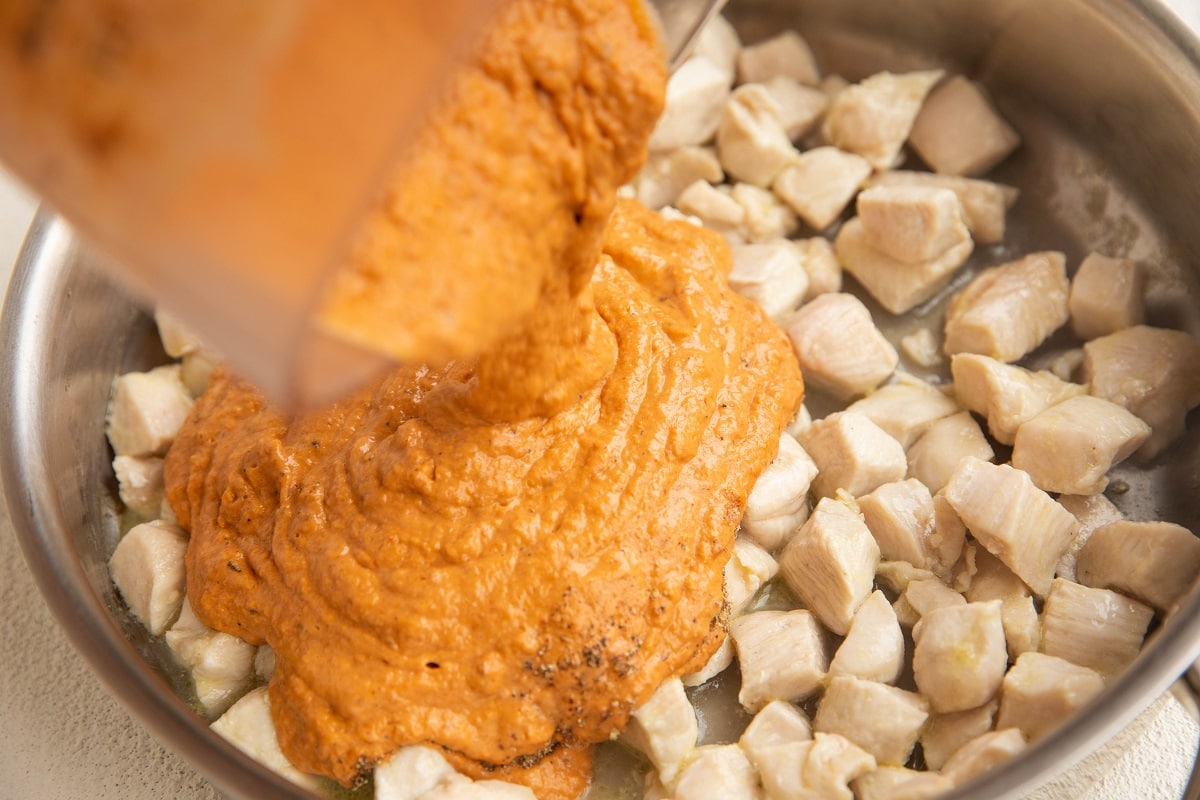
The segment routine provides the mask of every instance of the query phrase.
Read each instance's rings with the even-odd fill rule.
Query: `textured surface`
[[[12,535],[6,511],[0,506],[0,665],[0,800],[161,800],[215,800],[220,796],[181,759],[163,748],[104,689],[67,642],[38,595]],[[1063,800],[1086,797],[1095,800],[1138,800],[1179,797],[1196,747],[1197,725],[1182,705],[1167,694],[1106,747],[1030,797],[1040,800]],[[33,211],[33,201],[0,172],[0,286],[4,286]],[[1200,28],[1200,0],[1171,0],[1167,4],[1195,29]]]

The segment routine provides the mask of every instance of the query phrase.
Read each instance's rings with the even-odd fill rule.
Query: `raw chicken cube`
[[[962,76],[953,76],[930,93],[912,127],[909,141],[915,151],[935,172],[949,175],[978,176],[986,173],[1010,155],[1020,143],[1020,136],[996,111],[991,102],[978,85]]]
[[[1076,569],[1079,582],[1088,586],[1116,590],[1166,612],[1194,584],[1200,572],[1200,540],[1189,530],[1179,525],[1163,521],[1138,521],[1120,520],[1098,527],[1079,551]]]
[[[884,560],[908,562],[918,567],[927,568],[930,562],[926,552],[926,543],[933,531],[935,514],[932,495],[924,484],[914,478],[885,484],[857,499],[859,509],[880,548],[881,556]]]
[[[1200,403],[1200,344],[1188,334],[1181,331],[1138,325],[1093,340],[1084,345],[1083,380],[1089,384],[1091,394],[1124,406],[1151,426],[1152,434],[1139,451],[1139,457],[1149,459],[1156,455],[1172,440],[1183,432],[1186,413]]]
[[[941,770],[948,758],[967,742],[992,730],[993,722],[999,706],[999,699],[994,699],[983,705],[963,711],[932,715],[920,738],[925,762],[930,769]]]
[[[823,125],[823,134],[827,142],[843,150],[861,155],[878,171],[895,167],[900,159],[900,151],[908,137],[925,97],[944,74],[940,69],[896,75],[888,72],[879,73],[841,91],[832,101]]]
[[[649,140],[649,148],[652,152],[670,150],[689,145],[702,145],[709,141],[716,133],[730,96],[732,77],[725,69],[702,56],[694,56],[688,59],[673,72],[668,81],[663,112]]]
[[[854,497],[868,493],[886,483],[902,479],[908,466],[901,445],[866,417],[851,411],[841,411],[816,421],[801,436],[802,444],[819,469],[811,485],[817,497],[833,497],[840,489]]]
[[[1068,549],[1060,559],[1056,569],[1056,576],[1071,581],[1079,582],[1076,575],[1077,555],[1095,530],[1104,525],[1124,519],[1124,515],[1105,495],[1060,495],[1056,500],[1076,517],[1078,524],[1077,532]]]
[[[761,187],[768,187],[786,166],[795,163],[799,155],[784,129],[779,105],[765,87],[758,84],[748,84],[734,90],[719,123],[716,136],[718,156],[725,171],[734,178]]]
[[[1024,470],[1038,487],[1048,492],[1072,494],[1100,494],[1108,485],[1107,472],[1138,449],[1151,433],[1150,426],[1120,405],[1089,395],[1080,395],[1068,399],[1045,410],[1019,427],[1014,442],[1011,463],[1015,468]]]
[[[142,372],[128,372],[114,379],[108,408],[106,432],[115,455],[141,456],[164,453],[190,411],[193,401],[181,380],[179,365],[173,364]]]
[[[1040,371],[1036,372],[983,355],[972,353],[957,353],[951,359],[951,370],[955,394],[964,407],[984,417],[991,435],[1002,444],[1014,444],[1017,428],[1046,409],[1069,398],[1087,393],[1085,386],[1064,381],[1050,372]]]
[[[816,231],[823,231],[837,220],[871,172],[871,166],[864,158],[824,145],[801,153],[792,162],[778,173],[772,186],[773,191],[793,208],[802,220]]]
[[[981,271],[964,289],[952,297],[946,311],[944,349],[947,355],[964,352],[981,353],[1005,362],[1016,361],[1034,349],[1068,320],[1067,303],[1069,286],[1065,270],[1065,255],[1055,252],[1041,252],[1028,255],[1021,259]]]
[[[746,183],[736,183],[731,190],[731,197],[742,206],[745,212],[741,233],[747,241],[783,244],[785,238],[793,234],[799,226],[799,222],[792,210],[771,191]]]
[[[783,325],[791,340],[807,383],[812,387],[821,389],[842,400],[848,400],[876,388],[894,372],[899,360],[896,351],[875,325],[868,308],[854,296],[846,293],[822,294],[803,306]]]
[[[212,724],[212,729],[251,758],[301,787],[315,791],[322,780],[317,776],[301,772],[290,763],[281,751],[270,712],[269,700],[266,686],[249,691]]]
[[[1078,337],[1085,340],[1099,337],[1142,323],[1144,318],[1146,274],[1136,262],[1129,259],[1111,258],[1093,252],[1083,260],[1071,282],[1068,304],[1072,329]]]
[[[1041,651],[1095,670],[1107,678],[1118,673],[1136,659],[1154,612],[1149,606],[1110,590],[1088,587],[1056,578],[1043,606]]]
[[[901,261],[877,249],[868,239],[865,225],[860,216],[847,221],[839,231],[835,241],[835,250],[843,269],[853,275],[880,305],[893,314],[903,314],[931,298],[944,288],[970,255],[974,245],[963,227],[964,236],[957,243],[937,256],[924,261],[912,263]]]
[[[674,205],[683,190],[698,180],[716,184],[724,181],[724,174],[713,148],[690,145],[664,152],[651,154],[633,184],[637,199],[650,208],[657,209]]]
[[[1075,518],[1047,494],[1036,487],[1026,473],[1006,465],[995,465],[972,457],[961,461],[946,487],[946,498],[978,541],[990,552],[1001,560],[1039,596],[1044,596],[1049,589],[1057,563],[1071,542],[1077,524]]]
[[[793,142],[797,141],[813,129],[827,108],[829,100],[826,94],[820,89],[805,85],[786,75],[778,75],[762,82],[764,86],[779,105],[781,121],[786,133]]]
[[[742,49],[740,37],[733,26],[724,16],[716,14],[702,28],[693,47],[691,57],[704,57],[722,69],[728,76],[728,86],[735,82],[738,56]]]
[[[940,713],[962,711],[982,705],[990,700],[1000,687],[1007,665],[1007,655],[999,600],[936,608],[924,616],[913,630],[914,650],[912,667],[917,688],[930,702],[931,709]]]
[[[1027,741],[1033,741],[1046,735],[1101,693],[1104,687],[1104,679],[1095,671],[1060,658],[1035,652],[1028,652],[1021,655],[1005,676],[1002,684],[1000,705],[996,725],[999,729],[1018,728]]]
[[[735,540],[732,556],[724,568],[724,577],[726,596],[730,609],[731,618],[739,615],[744,611],[760,588],[778,573],[779,567],[774,558],[764,549],[749,539],[739,536]]]
[[[927,382],[905,374],[898,374],[895,382],[882,386],[849,406],[847,410],[862,414],[870,419],[899,442],[906,450],[934,422],[955,413],[960,410],[954,399]]]
[[[745,220],[745,208],[735,200],[729,192],[721,190],[705,181],[701,180],[690,185],[681,192],[676,202],[676,206],[682,213],[698,218],[703,225],[727,236],[740,240],[741,236],[740,232]]]
[[[909,264],[917,264],[939,258],[948,251],[972,240],[964,222],[961,204],[953,191],[938,186],[902,185],[873,185],[859,193],[855,202],[866,241],[871,247],[897,261]]]
[[[470,781],[455,771],[439,750],[423,745],[409,745],[400,748],[389,758],[376,766],[374,773],[375,800],[420,800],[437,786],[450,782]]]
[[[839,292],[842,284],[841,267],[837,260],[832,244],[823,237],[814,237],[805,239],[788,241],[797,253],[809,279],[809,285],[804,300],[808,301],[822,294]]]
[[[696,747],[698,736],[698,724],[695,711],[687,697],[683,684],[678,678],[670,678],[659,687],[650,698],[632,713],[630,722],[623,735],[629,744],[646,755],[657,770],[664,783],[670,784],[676,777],[685,761]]]
[[[730,624],[730,634],[734,641],[741,669],[742,682],[738,697],[740,704],[751,712],[757,712],[772,700],[797,700],[808,696],[818,689],[826,673],[829,661],[824,633],[813,614],[806,609],[786,611],[764,610],[737,617]]]
[[[790,434],[784,433],[780,437],[777,455],[759,476],[747,499],[741,526],[742,532],[767,550],[776,551],[808,517],[808,493],[812,482],[818,472],[817,465],[805,450]]]
[[[876,590],[860,605],[852,620],[848,633],[836,651],[828,669],[829,676],[850,676],[883,683],[895,683],[904,665],[905,646],[903,634],[893,608],[882,591]]]
[[[982,180],[922,172],[896,170],[879,173],[872,178],[870,186],[917,185],[949,189],[955,192],[961,204],[964,221],[972,237],[977,244],[994,244],[1004,241],[1007,211],[1016,201],[1020,191],[1013,187]]]
[[[672,795],[675,800],[758,800],[763,797],[755,769],[741,749],[735,744],[721,745],[708,745],[696,748],[693,758],[689,761],[680,774]]]
[[[856,611],[872,591],[874,574],[879,561],[879,548],[860,515],[842,503],[825,497],[819,502],[810,518],[796,535],[786,545],[779,558],[781,572],[787,584],[826,627],[839,635],[846,635]],[[827,662],[821,666],[824,672]]]
[[[879,764],[902,765],[907,761],[929,714],[929,704],[922,696],[883,683],[846,676],[831,677],[813,722],[814,731],[840,734],[872,755]]]
[[[156,517],[162,505],[164,495],[163,458],[155,456],[138,456],[118,455],[113,460],[113,470],[118,483],[119,498],[131,512],[143,518]]]
[[[947,778],[956,786],[961,786],[976,777],[1002,764],[1022,752],[1027,747],[1022,733],[1014,727],[986,733],[967,742],[952,755],[942,768],[942,775]]]
[[[857,779],[851,784],[857,800],[931,800],[944,794],[954,787],[948,778],[934,772],[914,770],[906,767],[892,766],[881,766]]]
[[[162,634],[177,617],[184,597],[184,556],[187,549],[187,534],[176,525],[157,520],[134,526],[118,543],[108,564],[113,582],[133,615],[154,635]]]
[[[734,267],[729,276],[730,287],[739,294],[758,303],[774,320],[780,320],[791,314],[801,303],[808,288],[808,277],[795,249],[782,239],[774,242],[735,245],[732,249]]]
[[[165,641],[178,662],[190,673],[198,700],[205,714],[211,717],[219,716],[248,688],[253,669],[256,647],[234,636],[211,629],[198,619],[185,597],[176,622],[165,633]]]
[[[738,56],[738,79],[740,83],[759,83],[777,76],[784,76],[809,86],[816,86],[821,80],[812,51],[805,40],[794,31],[786,31],[769,39],[743,48]]]
[[[908,475],[925,484],[931,492],[937,492],[946,486],[961,461],[967,457],[989,462],[994,456],[994,451],[976,420],[969,412],[963,411],[935,421],[913,444],[908,450]]]

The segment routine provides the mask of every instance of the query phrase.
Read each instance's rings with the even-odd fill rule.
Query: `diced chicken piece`
[[[852,295],[844,293],[832,293],[818,296],[800,308],[784,326],[791,340],[807,383],[823,390],[842,400],[848,400],[876,388],[894,372],[899,360],[896,351],[874,324],[869,311],[863,303]]]
[[[253,663],[254,674],[265,681],[269,680],[275,669],[276,665],[276,656],[274,651],[267,643],[256,648]]]
[[[816,464],[818,471],[812,482],[812,487],[818,497],[833,497],[840,488],[854,498],[867,493],[886,483],[902,479],[908,466],[902,446],[868,418],[851,410],[834,413],[813,423],[801,437],[803,446]]]
[[[762,708],[754,717],[740,738],[739,743],[754,764],[760,769],[758,754],[768,748],[784,744],[808,741],[812,740],[812,729],[810,721],[801,709],[791,703],[783,701],[772,701]]]
[[[973,602],[992,600],[1002,600],[1002,619],[1010,657],[1014,658],[1029,650],[1036,650],[1040,639],[1040,621],[1028,587],[1005,564],[985,550],[976,550],[976,571],[966,592],[967,599]]]
[[[819,502],[810,518],[796,535],[786,545],[779,558],[781,572],[787,584],[826,627],[839,635],[846,635],[856,611],[872,591],[874,574],[879,561],[879,548],[860,515],[842,503],[825,497]]]
[[[672,794],[663,784],[656,772],[651,770],[646,773],[643,783],[643,787],[642,800],[673,800]]]
[[[454,769],[440,752],[432,747],[421,745],[408,745],[400,748],[389,758],[376,766],[374,773],[375,800],[419,800],[441,783],[469,780]]]
[[[962,76],[953,76],[930,93],[912,127],[909,142],[921,158],[937,173],[962,176],[978,176],[986,173],[1010,155],[1020,144],[1020,136],[997,112],[989,99],[978,85]]]
[[[808,517],[808,491],[818,472],[817,464],[791,434],[783,433],[780,438],[776,457],[759,476],[747,499],[741,526],[743,533],[767,550],[774,551],[784,544]]]
[[[420,800],[537,800],[530,787],[497,780],[486,780],[474,781],[463,777],[459,779],[451,779],[441,782],[431,790],[421,796]]]
[[[664,219],[671,221],[686,222],[697,227],[703,227],[704,223],[699,217],[681,212],[676,208],[672,206],[666,206],[658,210],[660,214]]]
[[[1091,394],[1122,405],[1149,424],[1154,431],[1139,451],[1139,457],[1149,459],[1156,455],[1171,441],[1183,432],[1186,413],[1200,404],[1200,344],[1188,334],[1181,331],[1138,325],[1093,340],[1084,345],[1083,380],[1090,385]]]
[[[896,75],[888,72],[879,73],[841,91],[832,101],[823,124],[823,133],[827,142],[843,150],[863,156],[877,171],[895,167],[900,159],[900,151],[908,137],[925,97],[944,74],[940,69]]]
[[[898,374],[896,382],[882,386],[849,406],[847,410],[862,414],[870,419],[899,442],[906,450],[934,422],[961,410],[954,399],[927,382],[904,374]]]
[[[965,236],[953,246],[931,259],[914,263],[900,261],[874,247],[868,240],[861,217],[856,217],[844,223],[835,240],[835,250],[843,269],[853,275],[880,305],[893,314],[903,314],[935,296],[948,283],[972,252],[973,244],[969,236]]]
[[[760,611],[738,617],[730,623],[730,634],[734,641],[741,669],[742,682],[738,701],[748,710],[755,713],[772,700],[796,700],[804,698],[819,688],[828,668],[829,658],[824,634],[814,614],[802,609],[789,611]]]
[[[810,428],[813,422],[811,414],[803,403],[795,416],[785,429],[785,433],[797,438]]]
[[[724,174],[713,148],[690,145],[664,152],[651,154],[642,170],[633,182],[636,198],[651,209],[658,209],[675,204],[681,192],[696,181],[703,181],[714,184],[724,181]]]
[[[712,139],[720,123],[730,96],[731,77],[725,69],[702,56],[693,56],[680,65],[672,74],[668,80],[664,110],[649,140],[649,150],[654,151],[665,151],[689,145],[702,145]]]
[[[716,136],[718,156],[725,171],[734,178],[761,187],[769,187],[785,167],[796,162],[799,155],[784,129],[779,105],[765,87],[758,84],[748,84],[734,90],[719,123]]]
[[[978,571],[977,566],[978,554],[987,552],[983,547],[972,540],[964,543],[959,560],[954,566],[952,575],[948,585],[965,595],[969,591],[974,578]],[[944,491],[934,497],[944,499]],[[953,510],[948,500],[943,502]]]
[[[163,458],[155,456],[138,456],[118,455],[113,460],[113,470],[117,479],[119,496],[123,504],[137,516],[144,518],[156,517],[162,505],[164,495]]]
[[[813,722],[814,731],[840,734],[868,752],[881,764],[901,765],[906,762],[929,715],[928,702],[919,695],[883,683],[846,676],[835,676],[829,682]]]
[[[893,612],[896,616],[899,624],[903,630],[911,632],[919,621],[921,617],[919,613],[902,594],[893,604]]]
[[[966,743],[943,765],[942,774],[956,786],[961,786],[976,777],[1002,764],[1022,752],[1026,746],[1025,739],[1019,730],[1011,728],[986,733]]]
[[[807,86],[817,86],[821,80],[812,51],[806,41],[794,31],[786,31],[754,45],[744,47],[738,55],[738,79],[740,83],[760,83],[776,76],[785,76]]]
[[[1049,589],[1057,563],[1071,542],[1077,524],[1075,518],[1047,494],[1036,487],[1026,473],[1006,465],[996,465],[978,459],[968,458],[961,461],[946,487],[946,498],[978,541],[991,553],[999,558],[1039,596],[1044,596]]]
[[[1119,520],[1097,528],[1079,551],[1077,565],[1078,581],[1084,585],[1114,590],[1133,597],[1166,612],[1194,584],[1200,572],[1200,540],[1189,530],[1179,525],[1163,521],[1141,521]]]
[[[1154,611],[1149,606],[1111,590],[1089,587],[1056,578],[1043,606],[1041,651],[1095,670],[1107,678],[1117,674],[1135,659],[1140,649]]]
[[[981,271],[968,285],[951,299],[946,311],[944,350],[949,355],[965,352],[979,353],[1006,362],[1016,361],[1034,349],[1068,320],[1067,301],[1069,286],[1066,275],[1064,254],[1055,252],[1032,253],[1021,259]]]
[[[1068,304],[1072,329],[1079,338],[1087,340],[1099,337],[1142,323],[1144,319],[1146,273],[1137,263],[1129,259],[1107,257],[1093,252],[1083,260],[1071,282]]]
[[[830,676],[849,676],[882,683],[895,683],[903,668],[905,649],[904,637],[895,613],[883,592],[878,590],[871,593],[858,609],[852,621],[847,635],[835,653],[828,670]]]
[[[1041,632],[1041,620],[1033,596],[1019,598],[1015,596],[1002,600],[1002,619],[1010,661],[1027,652],[1036,651],[1040,648]]]
[[[270,711],[269,701],[266,687],[260,687],[249,692],[241,698],[213,723],[211,728],[251,758],[298,785],[308,789],[316,790],[322,780],[317,776],[301,772],[289,762],[280,749]]]
[[[928,724],[920,736],[925,761],[928,767],[935,770],[942,769],[947,760],[965,743],[992,730],[993,722],[999,706],[999,699],[994,699],[983,705],[963,711],[932,715]]]
[[[680,676],[685,687],[698,686],[707,682],[725,670],[732,664],[735,657],[736,651],[731,637],[726,636],[719,647],[700,670]]]
[[[904,335],[899,342],[899,351],[917,366],[933,369],[944,362],[941,346],[936,333],[928,327],[919,327]]]
[[[1096,495],[1060,495],[1056,500],[1076,517],[1078,523],[1077,532],[1068,549],[1060,559],[1056,569],[1056,576],[1071,581],[1079,582],[1076,575],[1077,557],[1079,552],[1095,530],[1104,525],[1124,519],[1122,512],[1103,494]]]
[[[778,573],[779,565],[767,551],[751,540],[739,536],[735,541],[732,555],[724,569],[726,597],[730,607],[730,616],[735,617],[743,612],[760,588]]]
[[[816,231],[823,231],[837,220],[871,172],[871,166],[865,159],[830,146],[824,146],[805,151],[779,172],[772,186],[774,192],[790,205],[803,221]]]
[[[256,647],[234,636],[213,630],[198,619],[185,597],[175,624],[165,632],[165,640],[178,662],[190,672],[197,698],[205,714],[214,717],[224,712],[248,688],[253,669]]]
[[[1035,652],[1028,652],[1021,655],[1006,675],[1002,684],[1000,706],[996,724],[999,729],[1018,728],[1027,741],[1034,741],[1046,735],[1101,693],[1105,685],[1102,676],[1095,671],[1063,659]]]
[[[114,584],[134,616],[154,635],[162,634],[177,617],[183,600],[185,579],[184,558],[187,548],[187,537],[184,531],[175,525],[157,520],[137,525],[122,537],[109,561],[109,570]]]
[[[919,185],[950,189],[956,193],[961,204],[964,221],[976,244],[994,244],[1004,241],[1007,211],[1016,201],[1020,191],[1013,187],[981,180],[923,172],[895,170],[879,173],[872,178],[870,186],[893,185]]]
[[[723,16],[718,14],[713,16],[701,29],[691,53],[691,57],[704,57],[727,73],[729,86],[733,84],[736,76],[738,56],[742,49],[742,44],[739,36],[732,24]]]
[[[192,399],[197,398],[206,391],[212,374],[223,360],[219,355],[208,349],[203,349],[184,355],[180,364],[180,379]]]
[[[956,511],[946,498],[943,491],[933,496],[934,514],[934,527],[927,542],[927,550],[933,572],[944,581],[949,580],[955,567],[963,553],[966,540],[966,527]]]
[[[165,353],[173,358],[178,359],[188,354],[203,349],[203,344],[199,337],[174,315],[162,308],[157,308],[154,313],[154,318]]]
[[[822,77],[819,87],[827,96],[831,102],[844,90],[852,85],[849,80],[842,76],[837,74],[830,74]]]
[[[933,611],[940,608],[966,605],[967,602],[963,595],[935,579],[911,580],[905,588],[902,597],[919,618],[923,618]]]
[[[985,417],[990,434],[1002,444],[1014,444],[1017,428],[1046,409],[1069,398],[1087,393],[1085,386],[1064,381],[1052,373],[1044,371],[1035,372],[1022,367],[1005,363],[989,356],[973,353],[958,353],[951,357],[951,370],[955,393],[963,407]]]
[[[921,618],[913,633],[915,647],[912,666],[917,687],[929,701],[932,709],[940,713],[962,711],[980,706],[990,700],[999,688],[1007,666],[1007,655],[999,600],[936,608]]]
[[[809,279],[808,290],[805,295],[805,301],[811,300],[819,295],[839,292],[842,284],[842,271],[831,243],[822,236],[788,241],[796,250]]]
[[[1152,432],[1150,426],[1120,405],[1089,395],[1080,395],[1068,399],[1045,410],[1019,427],[1015,438],[1011,462],[1014,467],[1026,471],[1038,487],[1048,492],[1072,494],[1100,494],[1108,485],[1107,472],[1139,448]]]
[[[856,202],[858,216],[867,243],[876,250],[899,262],[916,264],[932,260],[970,240],[970,235],[963,218],[961,204],[953,191],[941,187],[899,184],[870,186],[858,194]]]
[[[915,567],[910,563],[899,561],[883,561],[877,566],[876,577],[882,586],[897,595],[902,594],[910,582],[922,580],[934,580],[938,577],[930,570]]]
[[[929,567],[929,559],[926,552],[926,543],[932,533],[934,525],[934,512],[933,499],[927,487],[917,479],[886,483],[871,492],[858,498],[858,505],[866,523],[879,545],[882,559],[893,561],[904,561],[923,568]]]
[[[1064,381],[1071,382],[1076,382],[1076,375],[1080,372],[1084,359],[1083,348],[1073,348],[1059,353],[1053,357],[1047,366],[1047,371]]]
[[[871,755],[843,736],[831,733],[815,732],[813,742],[803,763],[801,785],[813,794],[809,796],[826,800],[852,800],[853,795],[848,786],[852,781],[876,768],[877,764]]]
[[[857,800],[931,800],[944,794],[953,788],[953,784],[945,777],[934,772],[920,771],[898,766],[881,766],[855,780],[852,785]]]
[[[739,294],[758,303],[775,320],[781,320],[791,314],[801,303],[808,289],[808,276],[795,249],[782,239],[772,242],[736,245],[732,248],[734,266],[729,276],[730,287]]]
[[[740,232],[745,220],[745,209],[731,195],[704,181],[697,181],[683,190],[677,199],[676,206],[683,214],[696,217],[707,227],[720,233],[740,239]]]
[[[931,492],[937,492],[947,485],[961,461],[965,459],[988,461],[994,457],[994,451],[976,420],[969,412],[964,411],[937,420],[907,449],[908,475],[925,484]]]
[[[181,380],[179,365],[173,364],[142,372],[131,372],[119,376],[114,380],[108,410],[106,433],[116,455],[140,456],[164,453],[188,414],[193,401]]]
[[[813,130],[828,106],[829,100],[828,96],[818,88],[805,85],[786,75],[777,75],[761,83],[779,104],[781,121],[785,131],[793,143]]]
[[[791,209],[771,191],[746,183],[737,183],[732,187],[731,195],[744,209],[745,215],[741,231],[742,235],[749,242],[783,244],[783,240],[793,234],[799,226],[799,221]]]
[[[662,780],[669,785],[674,780],[685,761],[696,747],[698,736],[698,724],[695,711],[687,697],[683,684],[678,678],[670,678],[659,687],[644,704],[634,711],[624,735],[629,744],[645,754],[658,771]]]
[[[758,800],[763,797],[755,769],[739,746],[735,744],[721,745],[708,745],[696,748],[694,755],[681,772],[673,792],[674,800]]]

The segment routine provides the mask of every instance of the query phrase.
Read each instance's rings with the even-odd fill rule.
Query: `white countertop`
[[[7,514],[0,503],[0,795],[0,800],[162,800],[216,800],[220,796],[181,758],[159,745],[100,684],[60,631],[29,576],[10,528]],[[1193,718],[1168,693],[1106,747],[1033,796],[1039,800],[1062,800],[1087,797],[1097,800],[1154,800],[1179,797],[1195,753],[1198,730]],[[0,171],[0,286],[6,287],[11,268],[34,211],[35,201]],[[1200,0],[1167,0],[1167,5],[1195,30],[1200,30]]]

